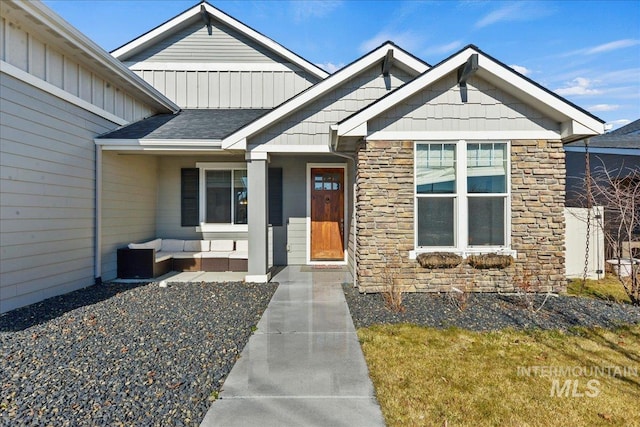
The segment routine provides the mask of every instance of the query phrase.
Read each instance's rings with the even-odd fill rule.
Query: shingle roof
[[[609,133],[608,135],[626,135],[633,134],[637,135],[640,134],[640,119],[638,119],[634,121]]]
[[[192,140],[197,139],[220,140],[271,110],[265,109],[186,109],[174,114],[161,114],[144,119],[98,137],[98,139],[186,139]]]
[[[640,149],[640,119],[639,119],[620,128],[608,133],[594,137],[589,140],[589,147],[595,148],[616,149]],[[582,140],[567,144],[568,147],[584,147],[586,141]]]

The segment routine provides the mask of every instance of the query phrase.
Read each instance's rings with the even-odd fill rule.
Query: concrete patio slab
[[[201,425],[205,427],[220,426],[364,426],[371,427],[384,426],[384,420],[374,395],[374,390],[341,286],[351,278],[342,271],[320,270],[300,271],[300,267],[286,267],[273,279],[279,286],[258,325],[258,330],[250,339],[225,382],[218,400],[212,404]]]

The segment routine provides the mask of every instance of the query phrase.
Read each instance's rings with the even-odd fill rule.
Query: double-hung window
[[[469,142],[465,141],[451,142],[417,142],[415,152],[416,251],[441,250],[451,250],[459,252],[484,251],[494,249],[504,249],[508,247],[509,171],[509,148],[507,142]]]
[[[218,226],[229,225],[246,225],[248,217],[248,190],[246,165],[242,164],[206,163],[201,163],[197,165],[200,170],[200,219],[201,224]]]

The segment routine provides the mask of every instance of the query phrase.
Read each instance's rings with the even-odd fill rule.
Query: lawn
[[[594,280],[588,279],[584,285],[582,279],[575,279],[569,282],[567,289],[567,295],[583,296],[617,302],[630,303],[631,301],[626,293],[624,288],[616,276],[608,273],[605,277],[599,280]]]
[[[376,326],[359,329],[358,333],[380,404],[388,426],[545,426],[556,425],[579,426],[640,426],[640,325],[623,327],[614,331],[601,329],[578,329],[565,333],[553,330],[476,332],[453,328],[445,330],[404,324]]]

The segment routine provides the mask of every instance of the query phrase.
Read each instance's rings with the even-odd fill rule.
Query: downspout
[[[102,284],[101,271],[101,261],[102,231],[102,179],[102,146],[96,144],[95,163],[95,225],[94,248],[94,270],[95,284],[98,285]]]
[[[355,155],[353,156],[343,153],[337,152],[334,148],[334,141],[337,141],[337,135],[336,130],[332,127],[330,134],[329,149],[331,154],[333,154],[339,157],[345,158],[353,162],[354,180],[352,197],[353,223],[353,229],[352,233],[353,239],[353,262],[354,272],[353,277],[354,283],[354,287],[358,287],[357,278],[357,260],[356,256],[357,250],[357,222],[356,207],[357,181],[354,174],[357,172],[357,161]]]

